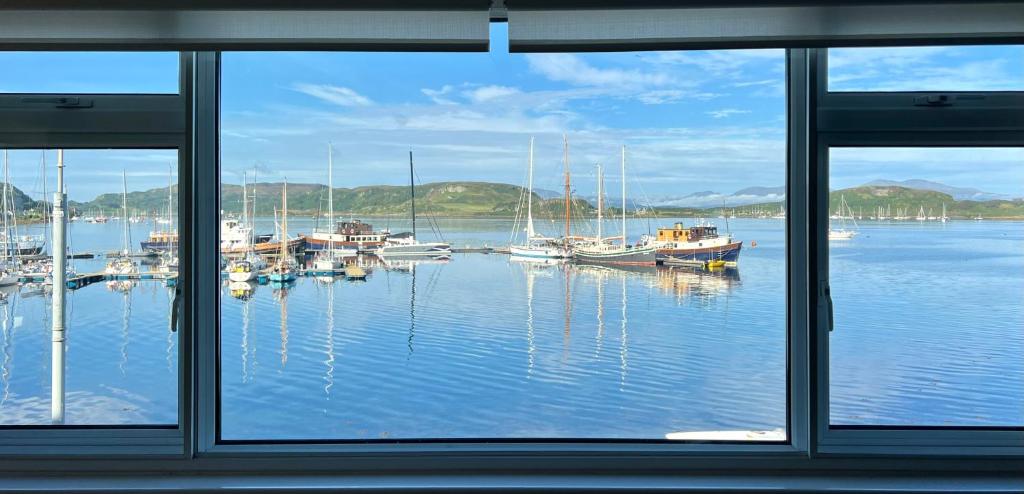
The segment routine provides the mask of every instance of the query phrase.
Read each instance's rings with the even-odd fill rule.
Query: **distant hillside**
[[[841,198],[845,197],[847,203],[854,212],[859,212],[865,216],[873,215],[881,207],[891,211],[894,216],[898,209],[905,210],[909,216],[916,216],[923,206],[926,215],[939,216],[945,203],[948,217],[959,218],[972,218],[978,216],[989,218],[1024,218],[1024,200],[1015,200],[959,201],[949,194],[935,191],[914,189],[898,186],[863,186],[833,191],[830,195],[830,211],[835,212],[839,210]]]
[[[12,185],[10,192],[13,197],[13,201],[14,208],[17,214],[30,217],[37,215],[41,216],[44,205],[49,203],[34,200],[17,187]],[[0,182],[0,194],[1,196],[5,185]]]
[[[877,180],[864,184],[864,186],[875,186],[880,187],[891,186],[904,187],[904,188],[939,192],[950,195],[953,199],[960,200],[987,201],[989,200],[1010,199],[1002,195],[983,191],[975,188],[970,188],[956,187],[933,181],[917,179],[910,179],[902,181],[882,180]]]
[[[418,213],[445,216],[514,216],[518,205],[525,191],[521,186],[481,182],[440,182],[416,185],[416,204]],[[406,215],[410,213],[411,205],[408,186],[377,185],[352,188],[335,188],[334,193],[334,210],[340,215]],[[299,215],[314,215],[327,209],[327,187],[321,184],[289,183],[287,188],[289,213]],[[249,200],[255,195],[256,215],[269,215],[281,209],[283,183],[258,183],[248,188]],[[161,214],[167,208],[167,187],[128,193],[127,201],[129,210]],[[109,214],[121,209],[122,195],[118,193],[102,194],[90,202],[73,204],[82,214],[102,210]],[[240,185],[224,184],[221,190],[221,207],[227,213],[240,214],[242,207],[242,189]],[[564,202],[561,198],[544,199],[534,193],[534,215],[538,218],[563,216]],[[581,198],[574,202],[576,211],[589,212],[592,208]]]

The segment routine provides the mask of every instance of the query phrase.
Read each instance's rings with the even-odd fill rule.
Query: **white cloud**
[[[705,112],[713,118],[718,119],[726,118],[730,117],[734,115],[751,113],[749,110],[744,110],[738,109],[729,108],[725,109]]]
[[[465,91],[464,95],[471,101],[478,104],[487,102],[498,99],[503,99],[520,94],[522,93],[518,88],[496,85],[489,85]]]
[[[526,56],[531,70],[551,80],[581,86],[647,87],[652,86],[665,86],[673,81],[667,74],[613,68],[597,68],[587,63],[580,56],[569,54],[531,54]]]
[[[421,91],[424,95],[428,96],[434,103],[441,105],[456,105],[456,102],[448,98],[443,97],[453,92],[454,88],[452,85],[444,85],[440,90],[426,88],[422,88]]]
[[[297,91],[320,99],[335,104],[348,107],[354,107],[369,106],[373,105],[373,101],[366,97],[347,87],[335,86],[326,84],[295,83],[292,88]]]
[[[662,104],[680,101],[685,99],[704,100],[709,100],[720,96],[720,94],[709,92],[694,91],[675,89],[661,89],[643,92],[636,95],[636,99],[645,104]]]

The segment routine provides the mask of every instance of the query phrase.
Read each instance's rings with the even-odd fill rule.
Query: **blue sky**
[[[562,133],[568,135],[576,191],[593,194],[595,163],[611,168],[607,187],[618,187],[618,147],[626,144],[630,188],[635,199],[680,197],[699,191],[730,193],[748,186],[775,186],[784,184],[785,145],[784,51],[754,50],[572,54],[508,54],[505,25],[494,24],[490,53],[225,53],[223,59],[222,141],[224,181],[238,183],[243,169],[259,168],[262,181],[325,182],[327,141],[335,146],[335,186],[406,183],[407,151],[414,150],[420,180],[480,180],[523,184],[530,136],[536,138],[535,162],[537,187],[560,189]],[[1024,47],[926,47],[834,50],[829,68],[832,90],[971,89],[1024,89]],[[176,92],[177,62],[175,54],[9,54],[0,54],[0,91]],[[921,178],[1024,197],[1024,183],[1017,168],[1024,162],[1024,151],[910,150],[898,152],[861,151],[833,153],[833,187],[853,186],[878,178],[896,179]],[[168,151],[120,152],[68,152],[78,166],[98,173],[82,173],[70,195],[80,200],[121,187],[113,176],[128,167],[130,190],[164,185]],[[38,174],[38,153],[19,152],[14,160],[16,182]]]

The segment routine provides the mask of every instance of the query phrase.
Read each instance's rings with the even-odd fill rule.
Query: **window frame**
[[[787,218],[786,235],[787,294],[784,305],[786,312],[787,361],[786,366],[787,440],[779,442],[678,441],[660,440],[577,440],[567,439],[495,440],[471,438],[465,440],[325,441],[222,441],[218,436],[219,414],[219,368],[220,292],[215,293],[213,299],[217,301],[215,327],[206,327],[211,321],[202,321],[197,329],[198,375],[203,376],[197,388],[199,408],[196,443],[198,455],[224,458],[239,455],[308,455],[351,458],[366,455],[429,455],[441,458],[454,455],[537,454],[560,453],[570,455],[590,454],[685,455],[703,454],[770,455],[805,455],[807,450],[808,408],[806,296],[793,296],[799,273],[806,271],[806,244],[806,231],[796,227],[797,223]],[[792,116],[801,114],[806,106],[806,51],[795,49],[785,51],[787,135],[806,135],[807,120]],[[196,116],[212,114],[219,118],[220,81],[220,52],[197,53]],[[792,146],[787,137],[787,156],[784,174],[788,189],[786,211],[799,218],[806,214],[805,155],[800,146]],[[219,156],[219,150],[207,155],[202,152],[204,142],[219,142],[219,124],[196,135],[198,156],[204,176],[212,170],[212,179],[197,181],[208,187],[213,184],[220,189],[219,159],[207,167],[205,161]],[[197,204],[197,216],[219,235],[220,205],[212,201],[208,204]],[[219,265],[219,243],[197,246],[196,251],[212,257],[196,260],[201,265]],[[795,83],[789,83],[791,70],[796,72]],[[202,104],[204,94],[214,106]]]
[[[1024,427],[848,426],[831,426],[830,414],[829,340],[832,302],[829,290],[829,245],[827,237],[829,202],[829,149],[844,147],[1024,147],[1024,92],[934,91],[874,92],[828,92],[827,49],[817,49],[812,61],[812,79],[817,83],[814,92],[819,101],[815,114],[814,139],[809,149],[814,165],[811,196],[813,230],[811,252],[814,259],[809,286],[817,287],[810,307],[815,327],[812,336],[817,396],[815,402],[815,456],[912,456],[940,457],[969,456],[994,458],[1024,456]],[[949,106],[923,107],[916,104],[914,99],[943,93],[955,102]],[[966,96],[964,106],[957,103],[960,96]]]
[[[12,149],[174,149],[178,154],[179,194],[178,207],[180,273],[175,297],[187,307],[191,294],[188,251],[192,216],[190,184],[192,161],[190,156],[189,121],[189,98],[191,83],[186,76],[192,72],[192,59],[189,53],[179,52],[179,94],[0,93],[0,146]],[[191,317],[180,317],[178,321],[178,352],[177,425],[16,425],[0,427],[0,460],[15,460],[25,457],[84,457],[98,455],[121,457],[185,457],[188,453],[186,440],[190,423],[190,376]],[[91,108],[60,108],[62,97],[91,102]]]

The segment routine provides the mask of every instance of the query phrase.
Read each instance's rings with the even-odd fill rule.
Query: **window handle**
[[[951,106],[953,103],[953,99],[947,94],[930,94],[926,95],[914,96],[914,106],[925,106],[932,107]]]
[[[825,304],[825,312],[827,320],[826,322],[828,329],[830,332],[834,330],[834,322],[833,303],[831,295],[830,284],[826,281],[821,281],[821,295]]]
[[[89,108],[93,107],[93,100],[79,97],[26,97],[21,99],[22,103],[30,104],[51,105],[55,108]]]
[[[174,297],[172,301],[171,314],[171,328],[172,332],[177,332],[178,328],[179,315],[181,308],[181,294],[182,292],[180,288],[176,287],[174,293]]]

